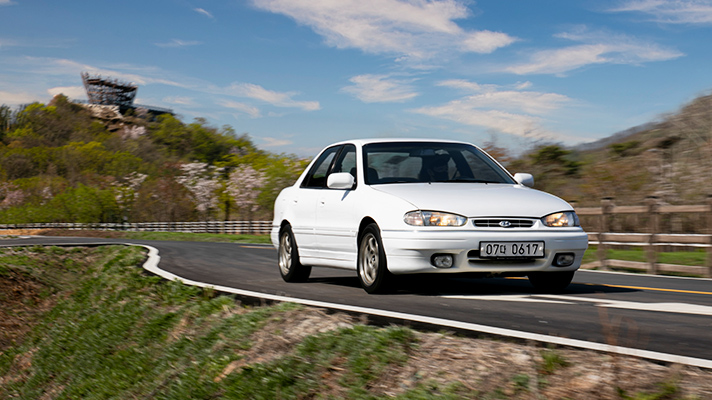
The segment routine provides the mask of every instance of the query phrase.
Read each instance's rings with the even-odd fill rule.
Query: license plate
[[[544,241],[533,241],[531,242],[480,242],[480,258],[544,258]]]

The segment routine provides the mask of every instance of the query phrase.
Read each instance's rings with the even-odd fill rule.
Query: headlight
[[[413,212],[405,213],[404,220],[408,225],[419,226],[462,226],[466,224],[468,218],[456,214],[428,211],[411,211]]]
[[[553,227],[575,227],[580,225],[578,217],[575,212],[571,211],[567,211],[565,212],[560,212],[551,214],[546,216],[541,219],[542,223],[546,226]]]

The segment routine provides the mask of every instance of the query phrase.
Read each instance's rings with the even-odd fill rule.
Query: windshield
[[[366,168],[366,184],[377,184],[419,182],[462,182],[501,183],[512,184],[516,183],[507,172],[500,167],[488,156],[475,147],[468,144],[428,142],[392,142],[367,144],[363,148],[364,164]]]

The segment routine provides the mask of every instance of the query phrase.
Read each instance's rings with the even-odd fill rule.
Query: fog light
[[[564,253],[560,254],[556,254],[554,261],[554,265],[560,267],[566,267],[570,266],[574,263],[575,259],[575,255],[572,253]]]
[[[438,268],[449,268],[453,266],[453,256],[448,254],[439,254],[433,256],[431,261],[434,266]]]

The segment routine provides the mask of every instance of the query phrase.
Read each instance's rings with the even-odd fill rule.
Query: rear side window
[[[326,178],[332,163],[341,146],[335,146],[324,151],[313,165],[301,185],[302,188],[324,188],[326,185]]]

